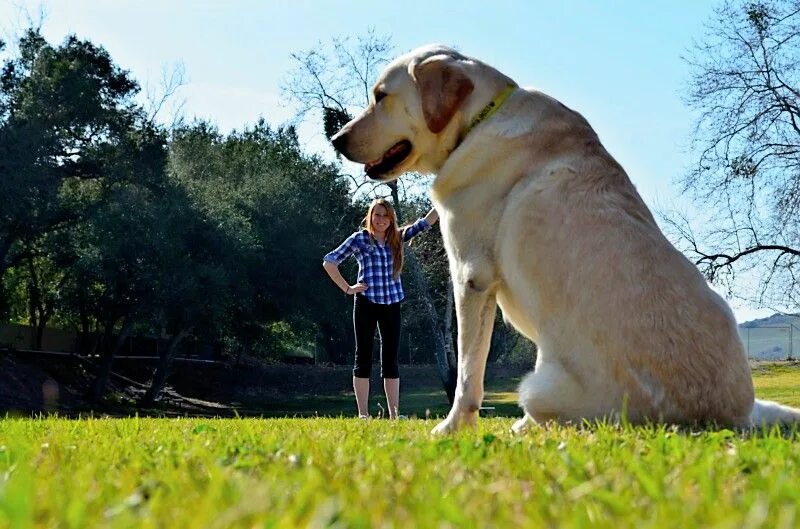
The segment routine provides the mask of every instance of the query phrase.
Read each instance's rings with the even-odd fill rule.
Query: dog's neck
[[[486,120],[499,110],[500,108],[517,87],[516,85],[508,85],[476,115],[465,129],[460,136],[458,143],[460,144],[473,129],[482,122]]]
[[[470,133],[479,125],[490,119],[504,104],[511,95],[519,86],[509,79],[501,85],[499,93],[488,103],[476,112],[468,124],[463,130],[459,130],[463,123],[463,118],[459,119],[453,126],[447,134],[451,140],[445,140],[445,144],[449,143],[449,146],[440,151],[437,164],[423,168],[419,166],[418,170],[436,175],[447,160],[456,151],[467,138]],[[469,109],[465,114],[469,115]]]
[[[475,115],[464,130],[460,134],[453,150],[457,149],[473,129],[494,115],[503,105],[511,94],[519,87],[514,84],[507,84],[502,91]]]
[[[495,168],[508,162],[491,150],[479,157],[478,166],[473,164],[469,167],[481,169],[462,171],[464,157],[470,158],[469,153],[460,149],[463,144],[468,150],[473,148],[475,141],[481,142],[480,124],[492,128],[491,121],[500,110],[506,108],[511,97],[519,87],[513,80],[506,78],[490,86],[483,86],[478,101],[470,102],[459,119],[460,123],[455,123],[450,132],[452,139],[452,148],[448,148],[441,164],[430,172],[435,175],[431,188],[432,196],[440,200],[471,182],[485,172],[492,173],[492,170],[482,165],[490,162]],[[489,103],[479,106],[491,97]],[[459,168],[454,170],[455,165]]]

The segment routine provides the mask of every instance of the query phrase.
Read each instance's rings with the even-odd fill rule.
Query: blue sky
[[[626,169],[648,205],[655,210],[686,206],[677,181],[691,161],[688,150],[693,115],[681,101],[690,70],[683,60],[709,20],[715,2],[703,0],[643,1],[466,1],[405,0],[401,2],[324,1],[96,1],[80,0],[41,2],[0,0],[0,34],[7,41],[25,24],[25,11],[37,18],[41,6],[45,13],[43,32],[50,42],[59,42],[70,32],[106,47],[115,61],[144,85],[158,86],[162,70],[182,61],[188,82],[178,94],[186,101],[185,116],[211,119],[224,131],[245,126],[262,117],[275,126],[291,118],[293,110],[280,103],[280,84],[292,67],[288,54],[310,48],[335,36],[362,35],[372,26],[377,33],[391,35],[398,53],[432,42],[457,46],[462,52],[492,64],[521,84],[543,90],[583,114],[593,125],[606,147]],[[301,139],[308,149],[331,155],[315,122],[300,128]],[[769,313],[731,301],[740,321]]]

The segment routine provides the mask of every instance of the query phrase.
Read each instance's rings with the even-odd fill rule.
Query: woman
[[[359,417],[368,418],[369,383],[372,361],[372,347],[376,324],[379,330],[381,342],[381,370],[390,418],[395,420],[398,416],[399,400],[399,386],[398,351],[400,331],[400,304],[404,297],[400,274],[403,264],[403,242],[426,230],[438,220],[438,213],[433,209],[423,218],[406,227],[398,228],[396,214],[390,203],[383,199],[376,199],[371,204],[364,221],[366,228],[352,234],[336,249],[324,256],[323,266],[334,283],[347,295],[355,295],[353,316],[356,344],[353,383]],[[359,263],[357,282],[350,286],[339,271],[339,264],[352,254]]]

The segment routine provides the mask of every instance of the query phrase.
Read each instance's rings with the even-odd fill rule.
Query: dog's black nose
[[[338,133],[331,138],[331,141],[335,149],[342,154],[346,154],[347,142],[347,134]]]

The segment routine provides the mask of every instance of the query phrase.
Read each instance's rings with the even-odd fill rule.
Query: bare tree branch
[[[686,61],[692,70],[684,101],[697,112],[692,145],[697,160],[684,179],[684,191],[693,195],[704,218],[691,220],[673,212],[665,218],[670,230],[708,279],[759,303],[775,302],[782,303],[798,299],[797,275],[800,264],[800,104],[800,0],[725,0],[716,11],[702,41],[696,43]],[[698,233],[690,227],[694,222],[704,226]]]
[[[147,98],[146,110],[149,123],[155,123],[161,111],[167,103],[174,99],[178,90],[186,84],[185,66],[181,61],[172,66],[172,68],[162,67],[160,83],[158,88],[154,89],[149,86],[146,88]],[[185,98],[182,98],[173,104],[172,112],[170,118],[170,128],[175,128],[182,120],[182,111],[186,103]]]

